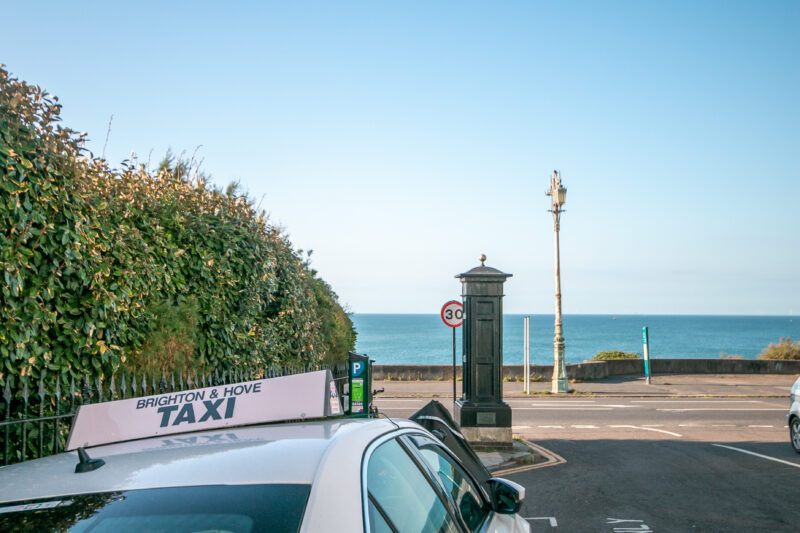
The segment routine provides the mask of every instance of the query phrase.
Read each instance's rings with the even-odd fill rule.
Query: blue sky
[[[490,265],[515,274],[506,284],[506,313],[550,313],[553,308],[553,232],[546,191],[552,169],[558,169],[569,192],[561,232],[564,313],[800,314],[800,1],[654,2],[650,1],[566,2],[202,2],[1,2],[0,62],[17,77],[42,86],[62,100],[64,124],[90,135],[89,149],[101,153],[110,115],[114,116],[105,156],[114,167],[132,152],[155,163],[167,150],[197,152],[220,185],[236,180],[284,227],[297,247],[314,250],[313,263],[353,312],[434,312],[461,292],[454,275],[477,265],[482,252]]]

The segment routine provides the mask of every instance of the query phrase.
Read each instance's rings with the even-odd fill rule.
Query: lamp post
[[[556,302],[554,337],[554,364],[552,378],[552,393],[568,393],[568,386],[564,358],[564,342],[562,326],[561,305],[560,260],[559,242],[560,214],[564,211],[562,207],[565,203],[567,189],[561,185],[560,174],[555,170],[551,179],[550,189],[545,194],[551,197],[552,207],[549,211],[553,214],[555,241],[555,304]]]

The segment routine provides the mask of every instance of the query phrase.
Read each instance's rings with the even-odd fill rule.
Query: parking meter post
[[[368,356],[358,354],[350,351],[348,364],[349,404],[348,414],[352,417],[367,417],[369,414],[369,409],[371,402],[371,364]]]
[[[649,384],[651,383],[650,367],[649,362],[650,357],[649,352],[649,336],[648,327],[643,327],[642,333],[643,335],[644,368],[645,370],[646,383]]]

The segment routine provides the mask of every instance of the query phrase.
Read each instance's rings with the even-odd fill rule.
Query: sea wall
[[[800,374],[800,361],[721,359],[654,359],[650,361],[652,375],[663,374]],[[582,363],[566,365],[568,379],[592,380],[616,376],[644,374],[644,361],[640,359],[634,360],[586,361]],[[452,380],[452,365],[373,365],[373,380]],[[531,365],[531,375],[533,380],[552,380],[552,365]],[[504,365],[503,370],[504,379],[520,381],[523,377],[523,365]],[[456,377],[460,380],[462,368],[459,364],[456,368]]]

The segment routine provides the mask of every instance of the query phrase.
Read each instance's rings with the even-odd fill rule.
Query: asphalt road
[[[513,410],[512,421],[514,434],[533,441],[553,439],[638,439],[668,438],[722,442],[757,441],[774,442],[788,442],[788,430],[786,418],[788,399],[747,399],[587,398],[533,398],[527,399],[506,399]],[[431,400],[424,398],[379,398],[375,400],[381,412],[390,416],[407,417]],[[443,405],[450,410],[452,400],[442,400]]]
[[[522,511],[534,531],[663,532],[736,532],[777,531],[796,532],[800,527],[800,468],[795,467],[706,443],[671,440],[544,440],[537,443],[565,458],[567,462],[550,468],[541,468],[507,476],[527,488],[527,496]],[[786,457],[788,443],[737,443],[737,449],[757,452],[771,457]]]
[[[513,410],[514,433],[562,457],[564,462],[506,476],[524,485],[528,493],[522,512],[535,531],[590,531],[623,533],[658,531],[746,532],[759,531],[800,531],[800,456],[790,448],[785,415],[789,407],[786,399],[546,398],[507,399]],[[387,415],[407,417],[429,400],[410,398],[377,399],[378,408]]]

